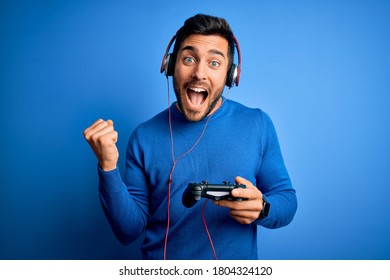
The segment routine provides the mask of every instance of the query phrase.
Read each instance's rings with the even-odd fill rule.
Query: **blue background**
[[[390,179],[389,134],[390,2],[377,0],[357,1],[132,1],[2,1],[0,5],[0,94],[1,149],[0,174],[0,259],[126,259],[139,258],[139,240],[131,246],[124,247],[115,239],[101,210],[97,189],[96,159],[82,136],[83,130],[98,118],[112,118],[120,135],[118,145],[121,155],[119,165],[123,170],[125,145],[134,127],[168,106],[166,80],[159,72],[160,63],[169,40],[185,19],[199,12],[226,17],[239,41],[243,58],[243,68],[240,86],[231,90],[230,98],[252,107],[260,107],[270,115],[276,126],[285,160],[298,195],[299,207],[294,221],[287,227],[275,230],[259,229],[259,254],[261,259],[390,259],[390,221],[389,217]]]

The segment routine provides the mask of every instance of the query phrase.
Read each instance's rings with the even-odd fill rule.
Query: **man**
[[[162,69],[169,76],[173,76],[174,89],[177,99],[169,108],[137,127],[130,138],[126,155],[125,175],[122,181],[117,165],[119,154],[115,144],[118,136],[111,120],[98,120],[84,131],[84,135],[98,158],[99,189],[103,210],[117,238],[124,244],[128,244],[145,232],[145,237],[141,249],[144,259],[257,259],[257,225],[275,229],[290,224],[297,209],[296,196],[283,161],[274,127],[269,117],[259,109],[251,109],[221,96],[226,84],[229,88],[238,82],[240,68],[233,63],[234,47],[239,52],[238,44],[227,22],[221,18],[199,14],[186,20],[184,26],[176,33],[173,53],[164,57]],[[207,204],[204,198],[189,209],[182,205],[182,195],[188,184],[205,181],[221,184],[224,180],[247,186],[233,191],[231,195],[243,200],[222,200]]]

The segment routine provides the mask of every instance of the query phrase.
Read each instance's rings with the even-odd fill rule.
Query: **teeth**
[[[204,92],[207,91],[202,88],[190,88],[190,90],[197,92]]]

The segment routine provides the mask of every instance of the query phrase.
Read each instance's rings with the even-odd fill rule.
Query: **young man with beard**
[[[99,189],[103,210],[117,238],[124,244],[132,242],[145,232],[145,237],[141,249],[144,259],[258,259],[257,227],[277,228],[289,224],[295,215],[297,204],[296,195],[284,164],[274,127],[269,117],[259,109],[251,109],[222,96],[225,86],[231,87],[238,84],[240,65],[233,64],[234,48],[239,52],[238,44],[228,23],[221,18],[199,14],[188,19],[171,40],[175,42],[173,53],[165,56],[161,70],[168,76],[172,76],[174,88],[177,99],[169,108],[137,127],[129,140],[126,156],[125,172],[123,180],[117,166],[119,154],[115,144],[118,136],[111,120],[98,120],[84,131],[84,135],[98,159]],[[203,199],[190,208],[183,207],[182,196],[189,183],[205,181],[212,183],[232,182],[247,186],[233,191],[232,196],[243,199],[237,200],[221,200],[210,203]]]

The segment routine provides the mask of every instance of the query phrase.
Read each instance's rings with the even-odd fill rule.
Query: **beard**
[[[199,117],[193,117],[198,112],[188,109],[187,111],[183,104],[183,99],[181,98],[186,98],[180,94],[180,90],[176,80],[174,77],[173,80],[174,90],[177,101],[178,106],[180,111],[183,115],[188,121],[200,121],[202,120],[210,114],[215,108],[223,93],[224,87],[220,88],[222,89],[217,89],[217,91],[212,101],[208,107],[203,114]],[[199,84],[199,82],[194,81],[190,81],[186,84]],[[208,93],[206,98],[212,98],[210,93]],[[185,96],[188,93],[184,93]]]

